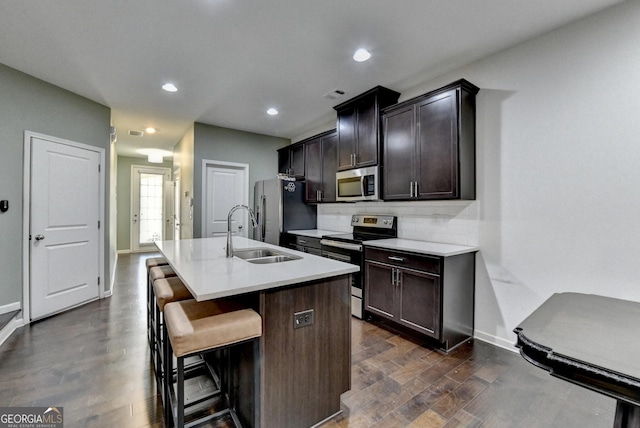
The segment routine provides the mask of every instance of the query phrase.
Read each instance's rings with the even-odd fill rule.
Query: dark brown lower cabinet
[[[310,237],[292,234],[286,234],[286,238],[285,242],[288,247],[299,251],[309,253],[314,255],[321,256],[322,254],[321,247],[320,238]]]
[[[365,317],[376,317],[391,325],[426,338],[447,352],[473,335],[474,309],[475,252],[448,257],[441,257],[405,252],[365,247]]]

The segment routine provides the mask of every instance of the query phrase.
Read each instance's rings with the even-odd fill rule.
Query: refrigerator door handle
[[[266,223],[266,196],[262,195],[261,198],[261,210],[263,213],[262,217],[261,232],[261,241],[265,243]]]

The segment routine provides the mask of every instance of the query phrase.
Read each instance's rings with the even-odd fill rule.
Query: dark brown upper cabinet
[[[383,143],[383,182],[382,199],[387,200],[396,200],[475,199],[475,97],[480,89],[466,80],[462,79],[442,88],[384,109],[382,113]]]
[[[337,170],[346,170],[358,167],[378,165],[380,154],[380,110],[396,103],[400,94],[384,87],[378,86],[362,94],[335,107],[337,114],[338,143],[337,152]]]
[[[300,143],[296,143],[278,150],[278,172],[292,176],[300,180],[304,180],[305,176],[305,156],[304,152],[305,148],[304,144]]]
[[[336,202],[337,145],[338,141],[337,130],[332,130],[310,138],[304,141],[305,149],[305,168],[306,174],[305,201],[310,203],[321,202]]]

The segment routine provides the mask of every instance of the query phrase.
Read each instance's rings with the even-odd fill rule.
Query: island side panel
[[[262,361],[260,397],[262,427],[309,427],[340,411],[340,395],[350,389],[351,337],[350,275],[343,275],[271,291],[261,292],[260,311],[263,318],[263,336],[261,342]],[[294,313],[314,309],[314,321],[312,325],[294,329]]]

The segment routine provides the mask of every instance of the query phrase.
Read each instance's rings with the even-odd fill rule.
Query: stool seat
[[[157,266],[149,268],[149,279],[151,283],[158,279],[162,278],[171,277],[175,277],[176,273],[175,272],[170,265],[160,265],[162,266]]]
[[[182,281],[178,277],[159,278],[153,282],[153,287],[156,301],[160,311],[164,311],[164,308],[167,303],[189,299],[192,299],[193,297]]]
[[[159,390],[161,391],[165,375],[162,368],[163,349],[164,345],[162,337],[163,315],[164,308],[167,303],[194,298],[193,297],[182,281],[176,276],[172,277],[155,279],[152,284],[152,292],[155,297],[155,301],[153,304],[155,311],[151,320],[152,336],[154,340],[152,351],[152,357],[154,360],[154,369]]]
[[[164,257],[150,257],[152,258],[147,258],[145,262],[146,268],[148,270],[152,267],[160,266],[163,265],[167,265],[169,264],[166,258]]]
[[[262,317],[253,310],[233,300],[219,300],[200,302],[193,300],[185,300],[176,302],[167,303],[164,308],[164,314],[165,324],[174,355],[178,357],[236,343],[242,341],[256,338],[262,335]]]

